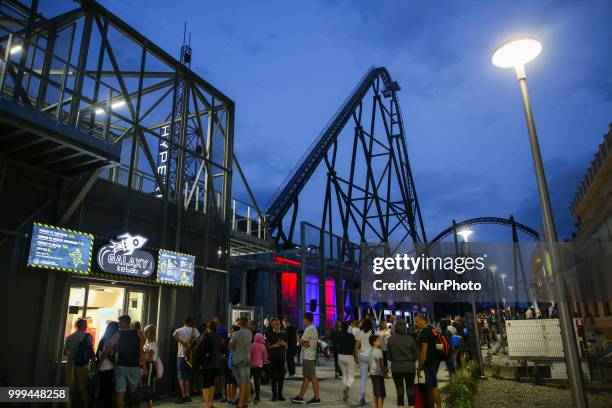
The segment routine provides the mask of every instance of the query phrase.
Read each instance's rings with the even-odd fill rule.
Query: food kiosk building
[[[200,323],[216,315],[225,316],[227,308],[227,270],[232,163],[234,102],[188,68],[190,49],[182,49],[182,64],[104,8],[94,2],[67,2],[73,8],[60,15],[45,15],[16,0],[8,0],[0,7],[0,202],[0,256],[3,260],[0,295],[3,333],[0,343],[0,382],[4,385],[59,385],[63,380],[62,344],[79,317],[86,320],[97,345],[108,322],[125,313],[143,325],[156,324],[161,355],[167,370],[157,389],[168,392],[174,384],[176,345],[169,334],[187,314]]]

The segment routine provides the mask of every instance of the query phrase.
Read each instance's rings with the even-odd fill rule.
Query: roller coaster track
[[[400,186],[394,186],[402,195],[402,200],[396,201],[377,197],[376,188],[373,175],[364,190],[365,200],[376,201],[378,216],[385,213],[388,217],[390,212],[397,216],[406,208],[411,208],[403,216],[402,223],[407,222],[405,229],[415,242],[426,242],[425,235],[411,172],[408,164],[404,130],[398,103],[395,92],[399,90],[399,85],[393,81],[388,71],[383,67],[370,69],[359,82],[346,100],[299,160],[295,167],[290,171],[274,194],[270,198],[264,207],[268,229],[276,236],[283,235],[286,241],[290,241],[295,221],[294,213],[288,238],[283,231],[283,219],[293,205],[296,212],[299,195],[325,157],[330,173],[335,173],[326,156],[337,142],[338,136],[352,118],[356,120],[356,128],[361,128],[362,135],[375,139],[365,131],[361,123],[361,105],[368,92],[373,90],[380,106],[380,116],[389,115],[383,119],[387,135],[389,154],[389,172],[396,171]],[[350,192],[348,195],[341,192],[342,200],[346,200],[345,212],[356,206],[351,201]],[[382,105],[380,95],[385,98],[391,98],[389,110]],[[373,159],[371,143],[370,150],[365,152],[368,161]],[[367,220],[369,208],[359,215]],[[378,88],[381,81],[384,88],[380,94]],[[386,233],[380,238],[384,242],[388,237]],[[358,219],[351,214],[356,224]],[[335,161],[335,149],[332,157]],[[378,105],[373,108],[378,112]],[[373,189],[374,193],[370,192],[368,188]],[[343,183],[347,180],[338,179]],[[337,188],[339,182],[335,180]],[[420,229],[416,226],[420,223]]]
[[[528,226],[520,223],[511,218],[507,219],[498,217],[478,217],[476,218],[468,219],[455,224],[447,228],[430,241],[429,244],[432,245],[440,241],[446,237],[463,228],[472,225],[486,224],[493,225],[501,225],[511,227],[523,232],[536,240],[539,240],[539,235],[535,230]]]

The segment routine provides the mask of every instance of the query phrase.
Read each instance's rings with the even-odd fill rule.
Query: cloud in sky
[[[568,214],[571,199],[612,117],[612,90],[609,49],[612,42],[612,3],[605,0],[585,2],[564,1],[428,2],[385,1],[223,2],[140,0],[131,1],[107,0],[100,2],[172,54],[178,54],[185,19],[192,34],[193,68],[236,102],[235,149],[260,203],[264,203],[370,66],[386,66],[403,88],[399,95],[406,128],[410,159],[428,232],[431,237],[455,220],[480,215],[505,216],[515,214],[518,220],[539,229],[539,205],[519,92],[513,72],[494,68],[489,61],[494,48],[507,37],[521,33],[538,37],[545,44],[543,54],[528,67],[529,85],[559,230],[566,238],[574,225]],[[300,206],[315,215],[323,204],[306,200]]]

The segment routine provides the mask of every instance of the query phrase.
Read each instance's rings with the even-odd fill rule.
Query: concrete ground
[[[320,380],[320,394],[322,403],[321,406],[328,407],[359,407],[359,374],[357,371],[354,383],[350,391],[350,399],[346,403],[342,401],[342,391],[343,387],[341,379],[334,379],[333,362],[326,362],[317,367],[317,373]],[[287,400],[286,402],[274,402],[270,401],[271,395],[271,389],[269,384],[261,387],[261,400],[256,406],[252,403],[249,405],[263,408],[267,407],[296,406],[296,404],[292,404],[289,399],[297,395],[301,385],[301,367],[296,367],[296,379],[285,379],[284,389],[283,393]],[[388,379],[385,381],[387,397],[384,404],[390,406],[395,406],[396,402],[396,391],[392,379]],[[441,364],[438,376],[441,388],[445,385],[448,380],[448,374],[443,363]],[[373,406],[372,399],[372,387],[371,382],[368,378],[367,384],[366,399],[368,406]],[[156,402],[155,407],[173,407],[179,405],[175,404],[172,399]],[[202,397],[193,397],[193,402],[185,404],[183,406],[203,406]],[[305,400],[312,398],[312,390],[309,385],[309,389],[305,396]],[[215,408],[226,408],[226,404],[215,401]],[[407,401],[405,398],[405,406],[407,406]]]

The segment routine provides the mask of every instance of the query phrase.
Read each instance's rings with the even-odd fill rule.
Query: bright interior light
[[[463,229],[457,232],[462,237],[465,242],[468,242],[469,238],[473,233],[473,231],[469,229]]]
[[[111,104],[111,108],[114,109],[120,108],[126,104],[125,100],[117,100]]]
[[[505,273],[501,273],[500,276],[502,279],[503,281],[507,275]]]
[[[102,108],[96,108],[95,110],[95,114],[104,114],[105,112],[106,111]]]
[[[499,267],[495,265],[491,265],[490,267],[489,265],[489,268],[493,274],[495,274],[498,268]]]
[[[21,52],[23,48],[21,44],[18,44],[10,48],[10,54],[15,54]]]
[[[538,56],[542,49],[542,44],[537,40],[530,38],[520,38],[505,43],[496,49],[492,57],[492,64],[501,68],[516,68],[521,67]]]

